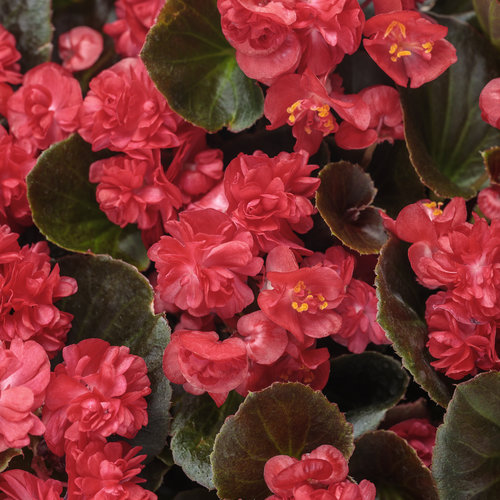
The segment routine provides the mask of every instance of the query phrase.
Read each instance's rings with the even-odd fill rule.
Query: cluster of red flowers
[[[461,379],[467,375],[475,375],[478,370],[500,370],[500,360],[497,353],[497,325],[500,318],[499,298],[500,294],[499,254],[500,236],[500,220],[494,220],[490,223],[474,214],[474,223],[468,223],[465,202],[462,198],[453,198],[443,210],[441,205],[427,200],[405,207],[390,227],[400,239],[412,243],[408,252],[410,262],[419,282],[428,288],[444,290],[429,297],[426,304],[426,319],[429,331],[428,349],[436,360],[430,364],[453,379]]]
[[[267,498],[267,500],[311,500],[315,499],[330,500],[374,500],[376,495],[375,485],[366,479],[357,484],[347,479],[348,472],[348,463],[340,451],[331,445],[322,445],[309,453],[303,454],[300,460],[286,455],[274,456],[265,463],[264,476],[267,486],[275,494]]]

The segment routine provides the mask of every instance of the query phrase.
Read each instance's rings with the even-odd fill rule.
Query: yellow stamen
[[[309,294],[307,295],[305,300],[311,300],[313,297],[313,295]]]
[[[320,304],[319,308],[320,310],[324,310],[327,306],[328,308],[328,304],[325,300],[322,304]]]
[[[288,121],[293,125],[296,120],[296,117],[292,114],[290,114],[288,118]]]
[[[433,202],[429,202],[422,204],[426,207],[430,209],[432,209],[432,215],[437,216],[442,214],[443,212],[440,207],[444,204],[441,202],[437,202],[439,203]]]
[[[395,53],[398,48],[398,46],[395,42],[394,44],[392,44],[389,50],[389,52],[391,55]]]
[[[424,48],[426,53],[430,53],[432,51],[433,47],[433,43],[431,42],[427,42],[422,44],[422,48]]]
[[[321,294],[317,294],[317,296],[318,300],[323,301],[325,301],[325,297]]]
[[[316,109],[317,112],[319,117],[322,118],[327,117],[329,113],[330,109],[331,108],[327,105],[324,105],[317,108]]]
[[[407,50],[401,50],[396,53],[397,58],[405,56],[410,56],[412,54],[411,51]]]
[[[297,310],[299,306],[297,302],[292,302],[292,304],[291,304],[293,309],[296,310]]]
[[[301,291],[305,289],[305,284],[301,279],[295,286],[293,289],[293,290],[295,293],[299,293]]]
[[[310,308],[309,307],[307,303],[302,303],[298,309],[296,309],[298,313],[306,311]]]
[[[301,104],[301,100],[299,100],[295,102],[290,106],[288,107],[286,111],[290,114],[294,113],[295,109],[299,108],[300,109]]]
[[[395,20],[390,23],[385,32],[384,37],[385,38],[387,38],[392,31],[397,27],[398,27],[403,38],[406,38],[406,29],[405,25],[398,21]]]

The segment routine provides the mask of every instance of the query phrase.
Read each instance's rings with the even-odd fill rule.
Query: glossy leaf
[[[209,489],[214,488],[210,458],[213,449],[215,438],[226,418],[236,412],[243,399],[242,397],[233,391],[223,405],[219,409],[209,395],[195,396],[186,393],[176,407],[176,412],[172,422],[171,434],[172,434],[171,446],[174,462],[182,468],[187,476],[194,481]]]
[[[78,285],[78,293],[59,302],[57,307],[74,315],[71,331],[68,336],[68,343],[76,343],[86,338],[95,337],[106,340],[112,345],[124,345],[129,347],[132,353],[142,357],[146,363],[151,384],[152,392],[147,398],[149,419],[148,426],[140,430],[132,443],[143,447],[143,452],[152,457],[161,452],[165,444],[169,428],[169,410],[171,395],[171,389],[162,369],[162,359],[164,350],[169,340],[170,330],[164,318],[153,313],[153,291],[149,283],[133,266],[106,256],[74,255],[60,259],[61,275],[76,278]]]
[[[264,466],[267,460],[276,455],[287,455],[300,458],[302,454],[310,452],[322,444],[330,444],[339,449],[347,459],[351,455],[353,448],[352,426],[346,421],[336,405],[332,404],[319,392],[299,383],[275,384],[262,391],[249,394],[234,416],[227,419],[216,438],[213,453],[211,457],[215,484],[219,497],[230,500],[242,498],[263,499],[270,494],[263,477]]]
[[[377,498],[381,500],[438,500],[438,493],[430,471],[421,461],[414,450],[406,441],[390,431],[380,430],[364,434],[356,443],[355,450],[349,464],[349,473],[357,482],[366,479],[374,483],[377,490]]]
[[[354,435],[355,439],[365,432],[376,428],[384,417],[387,410],[397,404],[404,395],[409,382],[409,377],[402,368],[400,363],[393,358],[374,352],[367,351],[360,354],[351,354],[338,357],[333,360],[330,380],[324,391],[329,400],[338,404],[340,411],[344,412],[347,420],[353,424]]]
[[[449,28],[447,39],[456,47],[458,61],[437,79],[424,85],[418,89],[401,89],[401,99],[404,117],[406,140],[412,163],[423,183],[434,191],[438,196],[447,197],[460,196],[471,199],[487,180],[480,152],[499,143],[499,132],[483,121],[478,103],[480,92],[489,81],[500,74],[500,65],[497,54],[488,42],[469,25],[452,18],[437,17],[437,21]]]
[[[23,72],[24,72],[37,65],[49,61],[51,57],[52,49],[51,0],[10,0],[0,2],[0,23],[16,37],[16,48],[21,53],[22,57],[20,61]]]
[[[483,30],[487,35],[493,45],[500,49],[500,3],[496,0],[473,0],[474,9],[478,20]]]
[[[487,150],[482,153],[483,160],[492,183],[500,183],[500,146],[496,146]]]
[[[187,120],[211,132],[215,132],[225,126],[235,132],[248,128],[263,114],[263,94],[258,84],[244,75],[237,65],[234,50],[225,39],[220,26],[220,17],[215,0],[169,0],[161,11],[157,21],[148,34],[141,56],[152,79],[167,99],[171,108]]]
[[[91,147],[76,134],[52,146],[41,154],[35,166],[27,178],[28,196],[35,224],[48,240],[65,249],[77,252],[89,252],[107,254],[135,265],[140,269],[146,269],[149,263],[139,230],[131,224],[123,229],[109,221],[105,214],[100,210],[95,193],[96,187],[88,181],[89,164],[104,156],[92,152]]]
[[[425,304],[429,292],[418,284],[407,258],[408,244],[402,242],[393,236],[383,248],[376,269],[376,284],[379,301],[379,311],[377,320],[392,341],[394,349],[402,359],[403,365],[413,376],[416,382],[421,385],[438,404],[445,407],[450,399],[453,391],[453,386],[450,379],[439,373],[429,363],[433,360],[426,347],[427,337],[427,326],[424,318]]]
[[[491,372],[478,375],[473,379],[458,385],[449,406],[442,426],[438,429],[434,451],[432,468],[442,500],[480,500],[497,500],[500,489],[500,372]]]
[[[377,209],[371,205],[376,194],[376,190],[370,176],[364,172],[360,166],[344,161],[334,163],[329,163],[320,172],[321,183],[316,195],[316,204],[319,211],[334,235],[346,245],[362,254],[378,253],[387,238],[380,215]]]

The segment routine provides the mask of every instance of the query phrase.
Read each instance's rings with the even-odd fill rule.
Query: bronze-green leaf
[[[486,150],[482,152],[482,157],[488,173],[490,177],[490,181],[493,183],[500,184],[500,145]]]
[[[15,457],[23,454],[22,450],[18,448],[10,448],[2,452],[0,452],[0,472],[4,471],[9,465],[10,460]]]
[[[473,0],[474,9],[478,20],[483,30],[487,35],[494,46],[500,49],[500,3],[496,0]]]
[[[263,96],[261,88],[256,83],[245,76],[236,63],[235,52],[222,33],[216,0],[168,0],[162,10],[155,25],[151,28],[142,51],[141,56],[152,79],[167,99],[171,108],[188,121],[205,129],[210,132],[214,132],[225,126],[236,133],[251,126],[263,114]]]
[[[302,454],[310,452],[322,444],[330,444],[339,449],[347,459],[351,455],[353,448],[352,426],[347,422],[336,405],[332,404],[319,392],[299,383],[276,384],[262,391],[249,394],[234,416],[227,419],[216,438],[212,456],[213,478],[219,497],[227,499],[264,499],[270,494],[263,477],[264,466],[267,460],[276,455],[287,455],[300,458]]]
[[[374,483],[377,490],[377,499],[384,500],[439,500],[436,487],[430,471],[421,461],[414,450],[406,441],[390,431],[379,430],[364,434],[356,443],[355,450],[349,464],[349,473],[357,482],[366,479]]]
[[[112,345],[124,345],[129,347],[131,352],[143,358],[148,368],[148,376],[151,382],[152,393],[147,397],[149,422],[147,427],[141,429],[132,442],[143,447],[143,451],[151,458],[159,453],[164,448],[169,428],[171,389],[162,369],[162,359],[164,350],[169,340],[170,332],[167,322],[161,315],[155,315],[153,311],[153,291],[148,281],[133,266],[106,256],[74,255],[59,260],[61,275],[74,277],[78,284],[78,293],[58,302],[59,308],[74,315],[71,331],[68,336],[68,343],[76,343],[86,338],[95,337],[108,341]]]
[[[439,373],[429,363],[433,360],[426,347],[427,337],[427,326],[424,318],[425,302],[430,292],[419,285],[409,263],[407,254],[408,244],[402,242],[393,236],[383,248],[376,269],[376,284],[379,301],[379,311],[377,320],[392,341],[394,349],[402,359],[403,364],[414,377],[415,381],[422,386],[437,403],[445,407],[450,399],[453,391],[453,386],[450,379]]]
[[[401,99],[404,117],[406,140],[412,163],[423,183],[434,191],[438,196],[447,197],[460,196],[471,199],[487,180],[480,152],[499,143],[500,133],[481,119],[481,113],[478,103],[480,92],[489,81],[500,74],[500,65],[497,53],[489,43],[468,24],[442,16],[436,20],[449,28],[447,39],[456,47],[458,60],[441,76],[417,89],[401,89]]]
[[[500,372],[489,372],[477,376],[471,380],[458,385],[445,415],[443,425],[438,429],[434,451],[432,468],[442,500],[494,500],[499,498],[500,486]]]
[[[88,174],[91,163],[103,157],[101,153],[93,153],[90,146],[76,134],[52,146],[41,154],[34,168],[27,177],[28,197],[35,224],[48,240],[65,249],[77,252],[88,252],[108,254],[115,258],[122,259],[142,269],[146,269],[149,263],[139,230],[134,226],[130,225],[123,229],[112,223],[100,209],[96,199],[95,186],[88,181]]]
[[[376,194],[376,190],[370,177],[360,166],[344,161],[329,163],[320,172],[321,183],[316,195],[316,204],[319,211],[334,235],[346,245],[362,254],[378,253],[387,238],[380,215],[377,209],[371,205]]]

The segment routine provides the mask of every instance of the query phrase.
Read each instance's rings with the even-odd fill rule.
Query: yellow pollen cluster
[[[306,311],[310,308],[309,307],[307,303],[301,303],[299,307],[299,305],[296,301],[292,302],[292,308],[298,312],[300,312],[298,313]]]
[[[286,110],[289,115],[288,120],[292,126],[295,122],[296,118],[294,114],[294,113],[297,108],[300,110],[301,104],[301,100],[299,100],[295,102],[290,106]]]
[[[390,23],[385,32],[384,37],[385,38],[387,38],[395,28],[399,28],[400,33],[403,38],[406,38],[406,26],[400,22],[395,20]]]
[[[430,53],[432,51],[433,47],[433,43],[431,42],[424,42],[426,43],[422,43],[422,47],[425,51],[425,53]]]
[[[432,209],[432,215],[437,216],[442,214],[444,212],[441,210],[441,206],[444,204],[441,202],[437,202],[439,203],[434,202],[430,202],[428,203],[424,203],[423,205],[428,208]]]
[[[317,306],[320,310],[324,310],[328,307],[328,303],[325,299],[325,297],[321,294],[312,295],[309,289],[306,295],[301,302],[293,301],[291,304],[292,308],[298,312],[301,313],[309,310],[310,306],[311,305],[307,302],[316,301],[322,302]],[[297,294],[302,294],[306,289],[305,283],[302,280],[297,282],[297,283],[293,289],[293,292]]]

